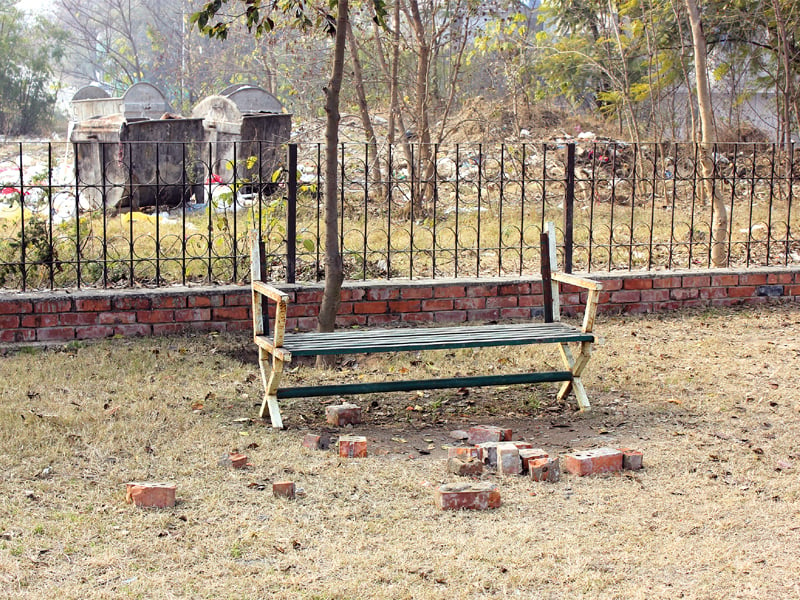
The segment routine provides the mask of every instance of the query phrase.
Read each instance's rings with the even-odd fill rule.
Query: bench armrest
[[[551,272],[551,279],[556,281],[588,290],[586,305],[582,327],[582,331],[586,333],[592,332],[596,314],[600,290],[602,290],[602,284],[594,280],[566,273],[558,272]]]
[[[264,282],[262,261],[263,245],[256,231],[250,231],[251,255],[251,283],[253,328],[254,338],[265,335],[267,331],[266,314],[263,310],[263,296],[276,303],[273,344],[275,349],[282,347],[284,339],[286,326],[287,308],[289,300],[289,295],[282,291]]]
[[[576,276],[571,274],[554,271],[550,274],[552,279],[560,282],[589,290],[602,290],[602,283],[587,278]]]

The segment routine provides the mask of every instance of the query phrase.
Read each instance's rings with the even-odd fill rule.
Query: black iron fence
[[[365,144],[341,144],[339,168],[339,235],[348,279],[479,277],[534,274],[539,271],[539,234],[545,221],[555,221],[559,227],[561,258],[569,270],[586,271],[691,269],[712,266],[712,223],[723,204],[727,221],[722,266],[742,267],[800,265],[800,217],[795,206],[800,166],[794,147],[746,144],[715,147],[712,176],[704,180],[695,144],[632,144],[598,140],[515,144],[400,145],[372,150]],[[271,278],[276,281],[317,281],[324,273],[323,147],[317,143],[276,147],[265,144],[239,144],[97,143],[81,144],[0,143],[0,288],[13,289],[155,286],[242,282],[249,276],[247,232],[255,228],[266,243]],[[717,203],[701,192],[704,184]]]

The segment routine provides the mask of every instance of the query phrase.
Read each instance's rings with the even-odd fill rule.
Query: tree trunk
[[[358,54],[358,48],[351,24],[347,23],[347,37],[350,48],[351,58],[353,65],[354,82],[361,120],[364,128],[367,146],[367,163],[369,170],[370,196],[374,194],[381,199],[385,197],[382,181],[381,170],[376,137],[369,113],[364,84],[362,67]]]
[[[706,40],[702,27],[701,15],[695,0],[684,0],[688,13],[692,36],[694,52],[695,74],[701,130],[700,153],[702,184],[701,182],[700,195],[703,200],[712,202],[713,219],[711,227],[711,258],[713,265],[718,267],[726,265],[726,246],[728,223],[727,211],[724,200],[719,192],[715,194],[713,182],[714,170],[712,155],[715,138],[711,97],[707,71],[707,53]]]
[[[433,165],[429,118],[430,96],[429,89],[430,45],[426,36],[425,28],[418,5],[417,0],[409,0],[408,4],[411,14],[411,20],[418,46],[417,50],[418,54],[416,84],[415,83],[417,122],[417,138],[419,142],[418,165],[418,175],[419,181],[418,192],[413,201],[418,212],[422,212],[427,202],[432,201],[433,191]]]
[[[344,279],[343,264],[339,243],[337,198],[338,200],[338,149],[339,101],[343,72],[348,14],[348,0],[339,0],[332,71],[328,86],[325,90],[326,99],[325,108],[326,113],[325,182],[325,286],[318,319],[318,331],[323,332],[333,331],[341,299],[341,287]],[[316,362],[321,365],[329,365],[334,360],[334,356],[320,356]]]

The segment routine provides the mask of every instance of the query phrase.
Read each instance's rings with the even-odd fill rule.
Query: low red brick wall
[[[147,290],[97,290],[72,292],[0,293],[0,343],[62,342],[85,339],[138,335],[160,335],[191,331],[243,331],[251,328],[249,287],[241,286],[183,287]],[[338,320],[340,326],[383,326],[391,324],[454,323],[538,318],[542,313],[541,281],[537,278],[450,280],[403,282],[355,282],[345,284]],[[669,311],[689,307],[738,305],[800,300],[800,268],[642,273],[605,273],[591,275],[603,283],[599,309],[601,313],[639,313]],[[290,295],[288,328],[301,330],[314,329],[323,285],[281,285]],[[562,312],[570,315],[582,312],[584,299],[579,289],[564,285],[561,296]]]

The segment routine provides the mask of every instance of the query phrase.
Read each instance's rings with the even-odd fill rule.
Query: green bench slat
[[[562,323],[536,323],[528,324],[426,328],[405,328],[362,330],[339,330],[327,333],[311,332],[285,335],[283,347],[295,356],[312,356],[319,355],[427,350],[548,343],[594,341],[594,335]]]
[[[277,389],[277,399],[339,395],[349,395],[382,392],[404,391],[502,385],[533,383],[570,381],[573,377],[571,371],[555,371],[551,372],[449,378],[429,380],[381,381],[366,383],[296,387]]]

